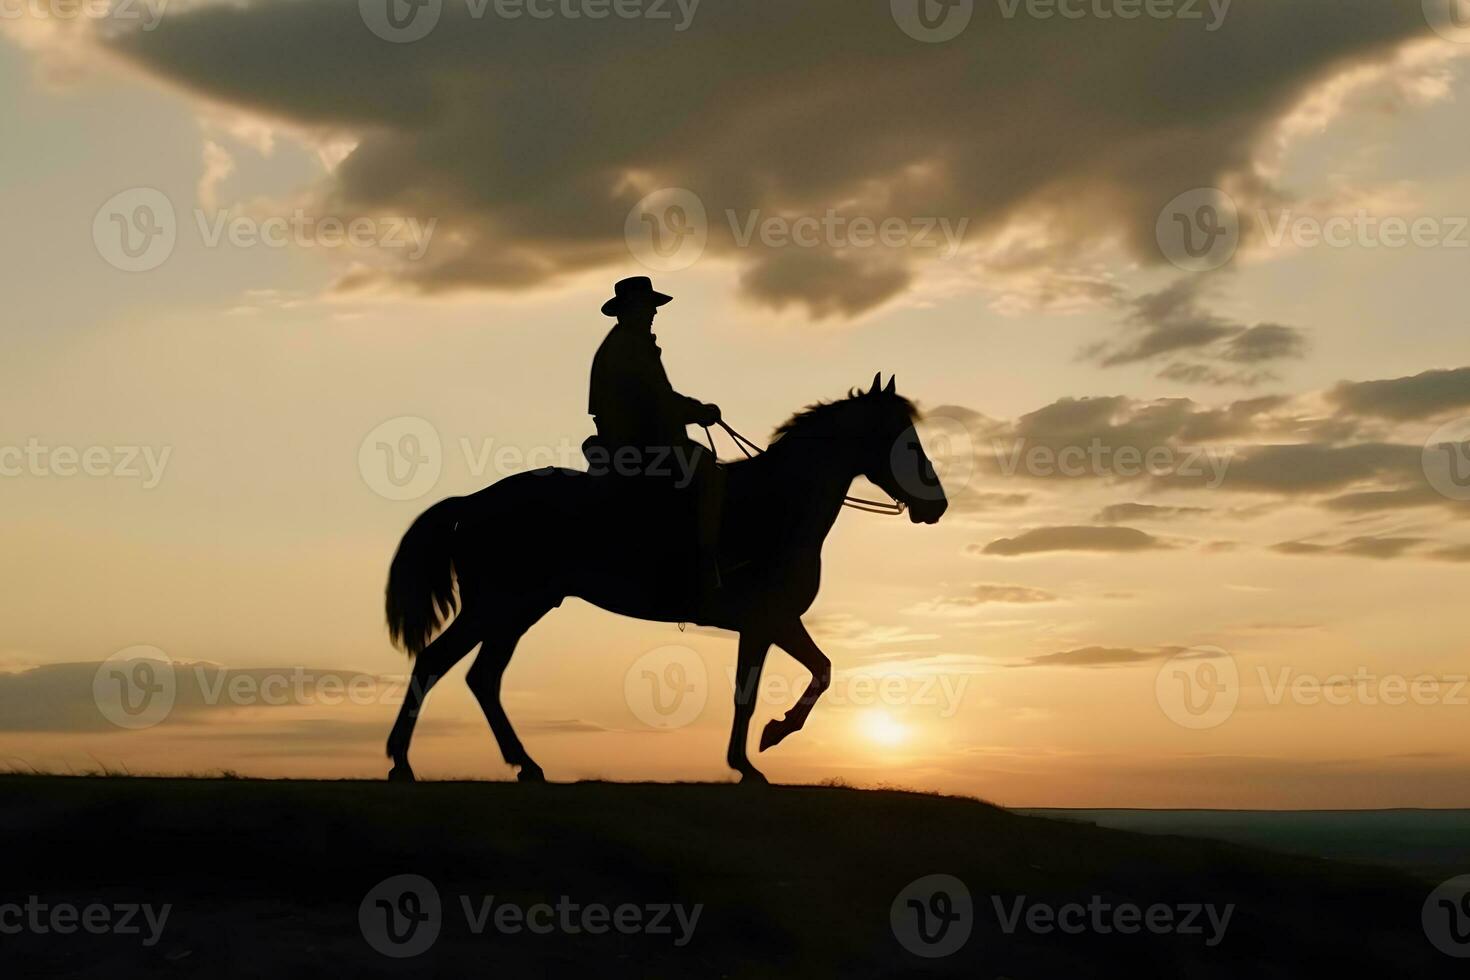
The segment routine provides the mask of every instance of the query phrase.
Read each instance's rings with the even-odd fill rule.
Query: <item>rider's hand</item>
[[[699,425],[706,426],[718,424],[721,420],[721,412],[718,406],[711,403],[707,403],[702,406],[702,416],[699,421]]]

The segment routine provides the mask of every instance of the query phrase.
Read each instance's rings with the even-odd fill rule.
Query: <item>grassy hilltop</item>
[[[971,799],[834,788],[675,784],[388,783],[88,777],[0,776],[0,828],[7,847],[0,902],[170,904],[172,910],[156,944],[146,947],[137,936],[0,934],[0,973],[9,976],[463,976],[734,977],[804,976],[1127,977],[1451,976],[1465,965],[1434,950],[1419,923],[1430,885],[1396,872],[1271,853],[1206,840],[1143,835],[1015,814]],[[676,924],[669,933],[474,931],[460,896],[476,909],[558,903],[702,907],[686,944]],[[1014,909],[1097,903],[1235,906],[1216,946],[1202,915],[1203,934],[1042,931],[1003,925]],[[964,881],[973,902],[973,932],[961,949],[938,959],[914,955],[896,937],[889,910],[906,885],[931,873]],[[359,907],[381,880],[406,873],[432,881],[442,906],[438,939],[423,953],[399,960],[374,951],[360,926]]]

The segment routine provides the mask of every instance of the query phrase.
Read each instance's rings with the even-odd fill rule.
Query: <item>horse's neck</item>
[[[789,438],[773,448],[772,477],[782,484],[780,489],[792,509],[793,524],[804,542],[820,544],[830,531],[840,513],[843,501],[856,474],[851,445],[847,441],[816,438]]]

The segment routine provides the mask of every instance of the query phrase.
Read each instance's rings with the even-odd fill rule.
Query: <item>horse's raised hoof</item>
[[[533,764],[522,765],[517,774],[517,781],[525,783],[542,783],[546,782],[543,770],[540,767]]]
[[[415,782],[415,777],[413,772],[407,763],[400,763],[393,766],[388,775],[389,782]]]
[[[795,730],[787,724],[784,719],[773,719],[764,726],[759,744],[759,751],[763,752],[779,743]]]

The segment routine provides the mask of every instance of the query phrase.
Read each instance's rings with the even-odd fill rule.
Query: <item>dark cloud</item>
[[[1179,279],[1165,289],[1133,299],[1125,324],[1127,336],[1123,342],[1096,345],[1087,352],[1103,366],[1119,366],[1186,354],[1196,359],[1234,364],[1257,365],[1284,358],[1299,357],[1306,351],[1305,335],[1297,328],[1269,323],[1247,326],[1205,309],[1202,302],[1210,280],[1196,276]],[[1190,383],[1254,385],[1275,378],[1270,372],[1257,368],[1249,370],[1224,370],[1211,364],[1174,362],[1161,371],[1161,378]]]
[[[1272,371],[1258,370],[1223,369],[1209,365],[1175,362],[1160,370],[1156,376],[1161,380],[1171,381],[1192,385],[1201,385],[1253,387],[1278,378]]]
[[[1358,513],[1398,510],[1430,506],[1452,506],[1460,502],[1447,498],[1427,484],[1404,489],[1363,491],[1330,498],[1323,501],[1323,506],[1329,509]]]
[[[1031,529],[1016,537],[997,539],[984,546],[970,546],[969,551],[988,555],[1011,556],[1060,551],[1113,552],[1118,553],[1165,549],[1169,546],[1154,536],[1133,528],[1113,526],[1104,527],[1088,526],[1056,526]]]
[[[1395,421],[1409,421],[1429,418],[1454,410],[1470,407],[1470,367],[1445,370],[1431,370],[1409,377],[1361,382],[1342,382],[1329,392],[1329,399],[1346,411],[1362,416],[1378,417]]]
[[[1234,335],[1225,346],[1221,356],[1226,360],[1241,363],[1250,363],[1302,356],[1305,352],[1306,344],[1304,335],[1296,328],[1275,324],[1259,324]]]
[[[920,44],[895,26],[888,4],[825,0],[774,4],[703,3],[684,31],[673,20],[566,18],[470,19],[466,4],[446,3],[436,29],[417,43],[389,44],[365,28],[356,0],[258,0],[247,5],[206,4],[171,13],[158,30],[121,34],[109,46],[134,64],[210,98],[358,143],[322,189],[322,201],[341,217],[390,213],[440,219],[427,256],[353,273],[354,287],[392,281],[430,292],[462,288],[526,289],[592,268],[631,267],[622,229],[632,206],[655,188],[684,187],[699,195],[709,216],[708,254],[737,262],[745,294],[768,305],[800,304],[815,316],[857,313],[901,291],[931,249],[811,248],[738,247],[724,211],[820,217],[830,208],[846,216],[969,219],[969,239],[985,238],[1019,217],[1041,221],[1050,243],[1033,256],[1033,268],[1054,269],[1085,246],[1117,241],[1138,261],[1160,263],[1153,227],[1162,204],[1189,187],[1230,185],[1243,204],[1276,194],[1253,164],[1276,120],[1332,72],[1391,57],[1403,42],[1429,34],[1418,4],[1355,0],[1236,4],[1216,32],[1153,18],[1066,25],[1026,17],[1006,19],[996,4],[977,4],[969,29],[946,44]],[[1168,349],[1187,339],[1170,335],[1139,349]]]
[[[1234,450],[1223,483],[1225,489],[1291,495],[1322,493],[1342,490],[1364,482],[1405,482],[1416,479],[1422,481],[1421,448],[1413,446],[1373,443],[1339,446],[1308,443],[1304,444],[1247,446]],[[1209,474],[1195,475],[1172,471],[1158,478],[1163,485],[1174,486],[1203,485]]]

